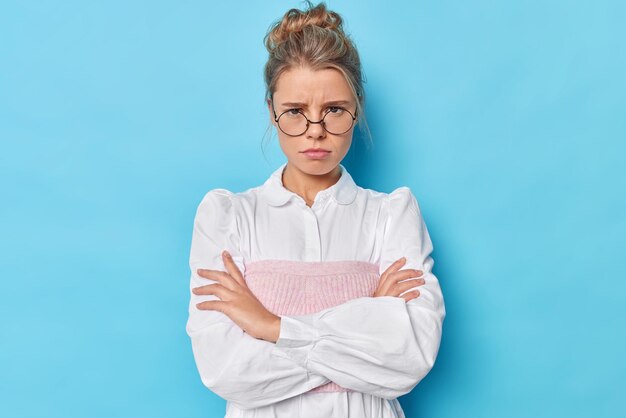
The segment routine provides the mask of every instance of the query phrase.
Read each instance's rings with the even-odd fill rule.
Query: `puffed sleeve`
[[[403,298],[391,296],[358,298],[313,314],[294,316],[282,316],[280,334],[275,346],[276,355],[290,358],[308,370],[326,377],[343,387],[389,399],[396,398],[409,392],[426,376],[433,366],[439,349],[445,312],[443,297],[438,280],[433,273],[432,244],[416,200],[408,187],[400,187],[388,195],[387,206],[387,216],[380,262],[380,275],[395,261],[404,256],[408,259],[402,269],[418,269],[424,272],[425,284],[409,290],[418,289],[421,295],[407,302]]]
[[[194,222],[189,265],[191,269],[189,314],[186,329],[191,341],[194,358],[203,384],[213,392],[242,409],[251,409],[271,404],[297,395],[328,382],[327,378],[309,371],[291,360],[271,355],[275,343],[255,338],[246,333],[225,314],[215,310],[201,310],[196,307],[197,303],[207,300],[220,300],[216,295],[195,295],[191,289],[216,282],[196,275],[199,268],[227,271],[220,256],[223,250],[229,251],[241,272],[245,274],[243,259],[239,245],[239,235],[232,192],[225,189],[213,189],[207,193],[197,208]]]

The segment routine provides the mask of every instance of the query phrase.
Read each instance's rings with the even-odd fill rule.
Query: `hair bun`
[[[315,26],[321,28],[335,31],[345,37],[342,25],[343,21],[340,15],[333,11],[328,10],[324,2],[320,2],[316,7],[311,2],[307,0],[309,8],[305,10],[301,10],[294,8],[287,11],[282,18],[272,24],[266,38],[266,46],[269,52],[270,52],[277,46],[289,38],[290,34],[301,32],[307,27]]]
[[[341,73],[356,104],[353,116],[359,119],[357,126],[371,138],[365,117],[364,110],[365,99],[364,78],[361,67],[361,61],[356,47],[350,35],[346,34],[342,26],[343,20],[339,14],[328,9],[324,2],[314,5],[309,0],[305,0],[308,6],[306,10],[292,8],[270,26],[264,38],[264,43],[269,53],[268,59],[264,66],[263,75],[266,88],[265,93],[265,100],[267,104],[273,103],[274,95],[278,88],[278,82],[284,73],[295,68],[305,68],[314,71],[332,69]]]

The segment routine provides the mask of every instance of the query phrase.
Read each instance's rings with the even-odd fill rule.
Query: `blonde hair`
[[[324,1],[315,6],[310,1],[306,0],[309,9],[303,10],[293,8],[287,11],[282,18],[273,22],[264,38],[264,43],[269,54],[269,58],[264,67],[264,77],[266,88],[265,101],[272,99],[279,77],[286,71],[295,67],[308,67],[314,70],[332,68],[339,70],[344,76],[353,94],[357,108],[357,123],[362,132],[366,130],[371,142],[371,135],[365,119],[364,107],[365,103],[364,78],[361,69],[360,57],[352,39],[342,30],[343,19],[338,13],[328,10]]]

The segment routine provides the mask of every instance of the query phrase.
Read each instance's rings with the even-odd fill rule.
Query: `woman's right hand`
[[[401,296],[400,295],[407,290],[425,283],[424,278],[415,278],[423,275],[423,271],[413,269],[399,270],[406,262],[406,258],[402,257],[390,265],[382,274],[376,290],[375,291],[373,297],[390,296],[400,297],[404,298],[406,302],[418,297],[420,294],[419,290],[415,290],[406,293]]]

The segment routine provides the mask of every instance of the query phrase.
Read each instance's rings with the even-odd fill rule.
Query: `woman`
[[[202,199],[195,217],[190,257],[191,295],[187,328],[202,383],[227,401],[226,417],[355,417],[405,417],[397,398],[411,391],[431,369],[438,353],[445,310],[438,279],[432,274],[431,242],[416,200],[408,187],[400,187],[388,194],[358,187],[341,162],[350,148],[355,122],[362,121],[364,98],[359,55],[349,38],[343,33],[341,17],[321,3],[314,8],[311,3],[306,11],[292,9],[267,32],[266,43],[270,56],[265,68],[268,113],[287,159],[262,185],[237,194],[225,189],[212,189]]]

